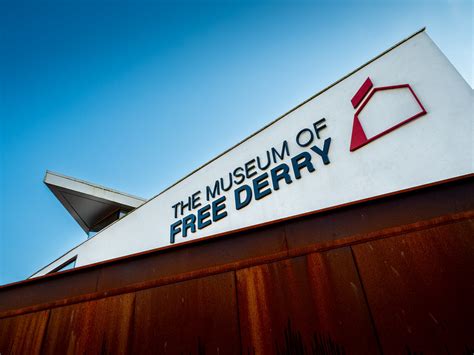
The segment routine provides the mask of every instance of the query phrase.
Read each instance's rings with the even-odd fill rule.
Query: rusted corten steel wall
[[[102,263],[10,285],[0,287],[0,354],[112,353],[209,354],[416,354],[471,354],[474,346],[474,178],[464,179],[246,231]]]

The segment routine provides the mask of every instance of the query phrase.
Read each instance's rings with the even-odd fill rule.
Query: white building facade
[[[234,231],[330,209],[397,192],[446,181],[473,173],[473,91],[423,29],[396,45],[280,117],[262,129],[196,170],[150,200],[146,200],[48,172],[44,181],[85,231],[97,233],[31,276],[35,277],[57,271],[72,264],[78,267],[158,248],[165,248],[207,237],[216,237]]]

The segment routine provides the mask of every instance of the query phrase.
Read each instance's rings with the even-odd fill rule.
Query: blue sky
[[[473,39],[473,1],[290,1],[169,1],[4,1],[0,3],[0,208],[0,284],[21,280],[84,240],[86,235],[42,182],[46,169],[86,180],[149,199],[183,176],[325,87],[423,26],[472,87]]]

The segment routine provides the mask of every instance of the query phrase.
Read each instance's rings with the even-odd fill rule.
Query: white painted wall
[[[421,111],[421,109],[416,100],[408,88],[397,89],[384,91],[378,91],[371,99],[368,105],[365,106],[358,116],[367,138],[371,138],[408,118],[413,116]]]
[[[402,44],[350,76],[194,173],[182,181],[75,248],[33,276],[43,275],[77,254],[76,266],[83,265],[169,245],[169,228],[174,221],[172,205],[199,190],[203,190],[217,179],[259,155],[263,157],[266,149],[280,145],[283,140],[288,140],[292,157],[304,149],[296,145],[294,139],[299,131],[325,116],[328,127],[321,132],[323,138],[331,137],[330,164],[325,166],[313,154],[316,170],[312,175],[304,171],[301,179],[289,185],[283,184],[280,190],[238,211],[234,207],[233,189],[226,194],[228,216],[186,239],[178,237],[175,244],[195,239],[363,199],[463,175],[473,172],[473,110],[473,91],[424,31]],[[410,84],[427,111],[427,114],[353,152],[349,151],[354,110],[350,100],[368,76],[376,87],[403,84]],[[392,113],[404,115],[407,107],[390,102]]]

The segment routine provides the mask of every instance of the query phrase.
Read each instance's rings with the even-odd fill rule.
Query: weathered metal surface
[[[147,354],[151,353],[164,354],[240,354],[240,343],[236,300],[235,275],[232,271],[221,274],[141,291],[136,293],[136,303],[133,328],[132,341],[130,352],[134,354]]]
[[[322,242],[333,241],[356,234],[373,232],[379,230],[429,219],[445,215],[474,210],[474,179],[467,179],[439,186],[435,186],[421,190],[389,197],[339,209],[316,215],[297,219],[286,223],[286,231],[289,251],[292,255],[292,250],[307,246],[312,246]]]
[[[103,291],[126,286],[137,283],[199,270],[205,271],[210,268],[222,267],[228,271],[230,266],[235,269],[283,257],[288,253],[292,255],[301,255],[302,250],[306,253],[317,249],[323,244],[332,243],[333,248],[341,239],[362,233],[377,231],[384,228],[425,220],[435,216],[452,214],[474,209],[474,178],[451,182],[446,184],[335,210],[323,213],[282,222],[275,225],[249,230],[199,242],[112,261],[59,275],[6,287],[0,287],[0,311],[16,309],[33,305],[38,305],[93,292],[97,289]]]
[[[135,295],[133,293],[62,307],[51,309],[50,318],[43,342],[42,354],[77,354],[86,353],[97,354],[101,353],[118,354],[127,354],[133,316]]]
[[[97,283],[98,269],[94,270],[83,270],[76,272],[71,272],[66,275],[62,275],[55,278],[35,281],[24,285],[19,285],[9,288],[0,290],[0,311],[10,309],[19,308],[42,303],[50,302],[78,295],[95,292]]]
[[[384,352],[388,354],[415,353],[435,354],[440,353],[460,354],[474,352],[474,220],[467,220],[437,227],[396,237],[371,242],[353,246],[356,259]]]
[[[276,254],[286,255],[286,244],[283,225],[262,228],[258,230],[243,232],[216,240],[210,240],[196,244],[192,244],[179,248],[141,257],[137,259],[124,260],[110,265],[104,265],[99,279],[98,290],[106,290],[127,285],[131,283],[141,282],[203,269],[231,264],[235,264],[235,268],[249,260],[255,261],[267,259]]]
[[[33,305],[39,308],[14,311],[16,317],[8,317],[5,311],[0,316],[0,354],[29,353],[179,353],[300,353],[304,352],[335,353],[340,352],[369,354],[378,352],[377,338],[384,353],[445,352],[460,353],[473,348],[474,342],[471,324],[474,314],[474,237],[472,182],[460,182],[338,210],[200,242],[132,257],[0,289],[0,311]],[[338,248],[340,239],[353,236],[349,243],[364,243],[323,252],[290,257],[327,244],[321,240],[331,239],[330,248]],[[378,240],[363,242],[377,233]],[[50,310],[38,311],[52,301]],[[352,258],[351,247],[357,262]]]
[[[378,352],[377,343],[364,296],[349,247],[322,253],[315,253],[300,257],[240,270],[237,273],[238,300],[243,353],[276,354],[318,353],[325,354],[347,353],[373,354]]]
[[[46,310],[40,312],[23,315],[15,317],[0,319],[0,354],[32,354],[39,354],[50,311]]]

